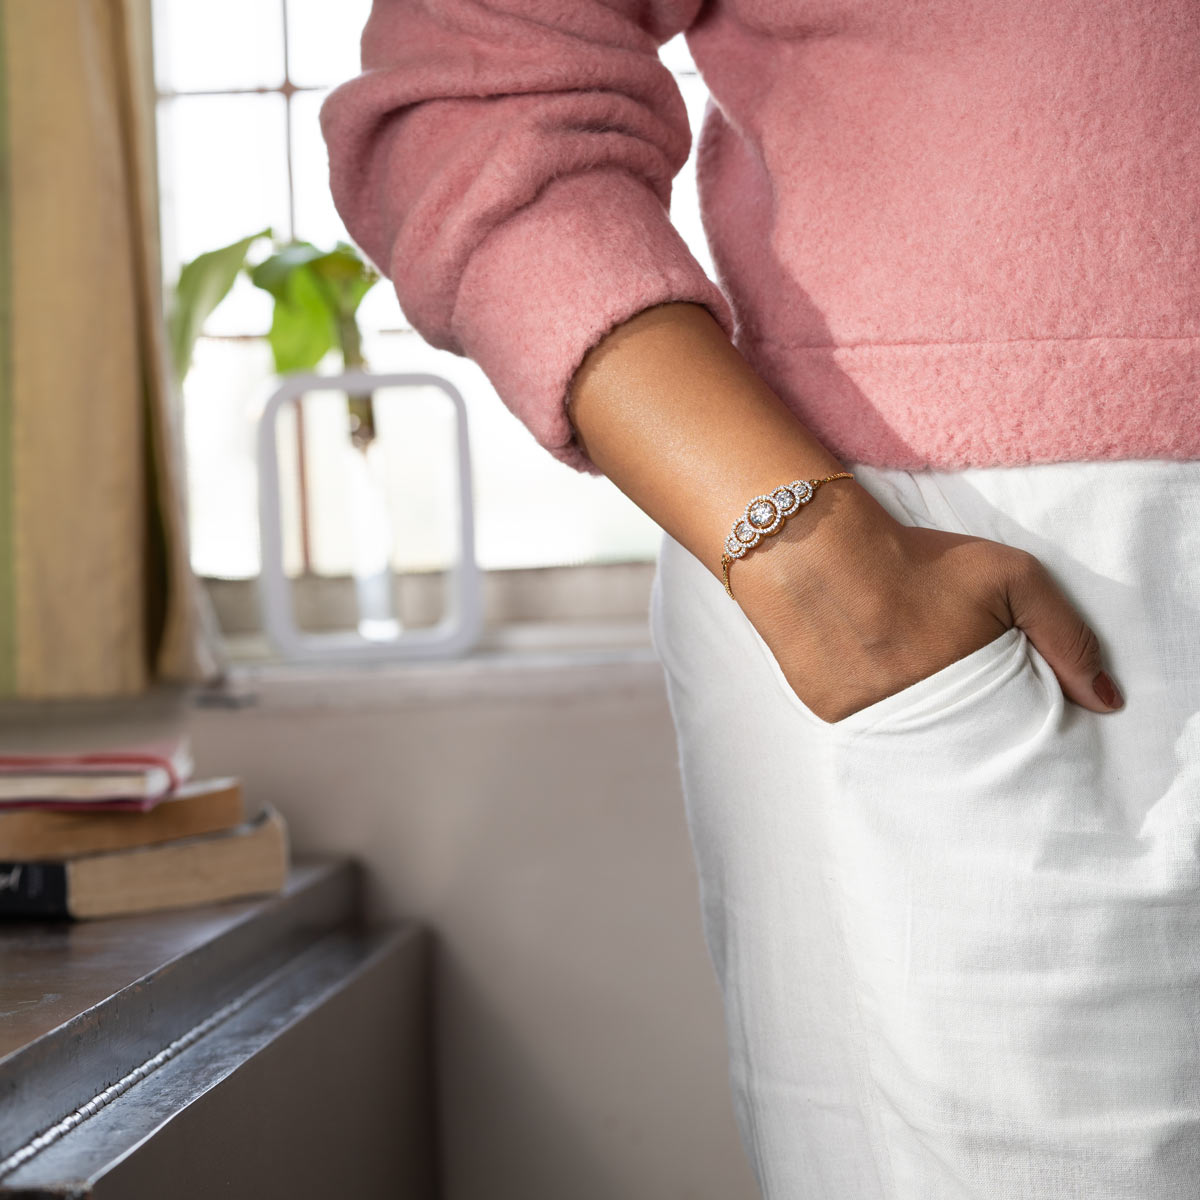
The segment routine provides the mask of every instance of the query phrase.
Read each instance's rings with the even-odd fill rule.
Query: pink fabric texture
[[[377,0],[363,37],[363,73],[332,92],[322,111],[334,197],[350,232],[394,283],[404,314],[431,344],[474,358],[541,445],[577,470],[596,471],[570,434],[567,386],[584,353],[619,322],[656,303],[680,299],[704,304],[789,406],[843,461],[914,470],[1123,458],[1200,459],[1200,6],[1192,0],[444,0]],[[684,103],[657,47],[681,31],[713,98],[699,135],[698,190],[718,279],[709,280],[668,219],[669,192],[692,144]]]

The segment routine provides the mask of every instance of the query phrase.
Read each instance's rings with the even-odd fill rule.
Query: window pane
[[[284,98],[279,95],[182,98],[161,102],[159,138],[165,275],[170,285],[175,281],[181,263],[271,225],[281,237],[288,234],[289,222]],[[208,332],[261,332],[270,325],[269,299],[243,279],[213,316]]]
[[[292,101],[293,179],[296,227],[296,237],[329,248],[339,240],[350,240],[337,212],[330,194],[327,150],[318,124],[318,111],[327,92],[297,93]]]
[[[218,90],[234,88],[279,87],[284,78],[281,0],[154,0],[155,55],[158,84],[162,91]]]
[[[338,83],[360,73],[359,41],[371,8],[370,0],[288,0],[289,71],[292,82],[299,86],[322,86]]]
[[[182,261],[270,225],[282,236],[287,236],[289,220],[284,101],[280,95],[252,95],[181,98],[161,104],[164,201],[171,213],[176,253]]]
[[[192,563],[198,573],[214,577],[245,578],[259,573],[256,450],[257,416],[270,389],[272,372],[269,349],[260,341],[231,342],[202,339],[197,343],[193,365],[183,392],[184,435],[189,501]]]

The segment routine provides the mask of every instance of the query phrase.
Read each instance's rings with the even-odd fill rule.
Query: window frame
[[[591,626],[610,622],[615,629],[646,622],[657,556],[595,563],[481,569],[484,584],[485,638],[522,623]],[[296,403],[296,460],[299,490],[299,535],[301,572],[293,581],[297,610],[306,629],[345,628],[344,616],[353,600],[353,578],[315,571],[313,563],[311,486],[306,459],[303,403]],[[156,68],[153,83],[156,131],[164,105],[183,98],[279,95],[283,99],[287,200],[287,237],[294,237],[296,222],[293,97],[326,91],[328,84],[298,84],[292,79],[288,0],[277,0],[282,43],[282,80],[278,85],[202,88],[164,86]],[[260,657],[261,628],[256,607],[257,575],[234,579],[201,575],[222,633],[237,657]],[[417,613],[416,624],[433,623],[438,614],[428,617],[430,597],[439,591],[442,572],[394,572],[398,614]],[[266,335],[254,333],[205,333],[198,340],[218,343],[263,342]],[[407,323],[371,330],[375,334],[420,334]],[[667,65],[677,79],[698,74],[693,67]],[[155,0],[144,0],[152,26],[157,18]],[[636,636],[633,644],[642,645],[644,637]]]

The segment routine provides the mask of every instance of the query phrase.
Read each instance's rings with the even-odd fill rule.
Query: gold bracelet
[[[734,524],[725,542],[725,552],[722,558],[722,573],[726,592],[733,598],[729,580],[728,570],[733,561],[742,557],[764,537],[774,534],[781,528],[785,520],[809,502],[822,484],[841,478],[853,478],[852,473],[843,471],[823,478],[807,480],[796,480],[775,489],[771,493],[757,496],[750,500],[743,514]]]

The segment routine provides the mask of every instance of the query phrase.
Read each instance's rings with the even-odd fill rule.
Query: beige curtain
[[[222,667],[207,602],[189,568],[177,407],[167,373],[158,252],[148,0],[0,0],[0,324],[0,697],[37,699],[133,695],[164,683],[187,684],[216,678]]]

